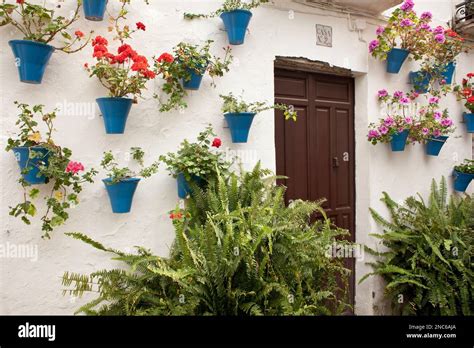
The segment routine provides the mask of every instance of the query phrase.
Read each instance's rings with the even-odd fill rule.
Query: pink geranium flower
[[[84,166],[79,162],[70,161],[67,166],[66,168],[66,172],[69,173],[77,174],[80,171],[84,171]]]

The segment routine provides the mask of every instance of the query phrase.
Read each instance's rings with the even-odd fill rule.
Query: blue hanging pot
[[[446,84],[450,85],[452,82],[453,77],[455,69],[455,64],[454,62],[450,62],[443,68],[441,73],[442,77],[446,82]]]
[[[48,63],[55,48],[52,46],[42,43],[25,40],[11,40],[9,43],[15,57],[20,79],[21,82],[35,84],[41,84],[45,70]]]
[[[142,179],[136,178],[131,178],[123,179],[116,183],[112,183],[112,179],[109,178],[101,180],[104,182],[111,204],[113,213],[121,214],[124,213],[130,213],[134,194],[137,188],[138,183]]]
[[[183,79],[183,88],[187,90],[198,90],[200,87],[204,73],[205,73],[207,66],[205,68],[204,66],[200,72],[198,72],[194,69],[190,68],[186,68],[187,73],[191,76],[189,80]]]
[[[49,149],[42,147],[14,147],[13,151],[19,165],[24,180],[28,183],[32,185],[45,184],[47,178],[43,175],[41,175],[38,167],[41,164],[48,165],[49,153]],[[35,153],[35,158],[30,158],[31,151]],[[26,173],[22,173],[27,170],[29,171]]]
[[[389,73],[398,74],[404,62],[408,56],[409,55],[409,51],[405,49],[395,48],[393,48],[388,52],[387,57],[387,70],[385,70]]]
[[[240,9],[228,12],[223,12],[220,16],[223,21],[228,35],[229,43],[232,45],[240,45],[244,43],[246,33],[252,14],[250,11]]]
[[[469,133],[474,133],[474,113],[464,113],[464,118],[466,125],[468,134]]]
[[[125,130],[126,122],[133,103],[133,99],[127,98],[106,97],[96,99],[103,117],[106,131],[107,134],[123,134]]]
[[[448,139],[448,136],[441,136],[437,137],[434,137],[429,140],[426,145],[426,154],[432,156],[438,156],[447,139]]]
[[[247,143],[248,139],[249,132],[255,115],[255,113],[245,112],[247,113],[228,113],[224,115],[230,130],[233,143]]]
[[[392,136],[391,143],[391,149],[393,152],[397,152],[404,151],[407,141],[407,139],[409,135],[409,130],[403,130],[405,131],[399,133]]]
[[[182,199],[186,199],[188,195],[192,194],[192,190],[190,186],[183,173],[178,173],[177,177],[177,181],[178,197]],[[202,178],[192,174],[192,178],[193,182],[200,186],[202,186],[203,182]]]
[[[474,178],[474,174],[464,173],[454,170],[453,177],[454,175],[454,189],[457,191],[461,192],[465,192],[467,189],[469,185]]]
[[[102,21],[104,17],[105,9],[106,11],[107,0],[83,0],[83,6],[85,18],[92,21]]]
[[[410,83],[415,86],[414,87],[416,92],[420,94],[423,94],[428,92],[430,81],[431,83],[431,75],[429,72],[423,71],[419,71],[417,72],[410,72],[409,75]]]

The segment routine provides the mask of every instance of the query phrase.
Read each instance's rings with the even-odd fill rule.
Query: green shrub
[[[386,291],[392,302],[394,314],[413,315],[472,315],[474,311],[474,274],[472,268],[474,249],[474,198],[466,195],[462,198],[453,195],[448,202],[446,182],[444,177],[439,186],[433,179],[431,193],[427,204],[420,195],[408,198],[403,205],[397,204],[384,191],[382,200],[390,212],[391,222],[371,209],[372,216],[377,223],[384,228],[384,234],[372,234],[377,238],[389,249],[385,253],[366,248],[379,258],[375,263],[371,263],[374,272],[364,277],[361,281],[370,275],[381,275],[387,283]]]
[[[297,201],[287,208],[284,202],[284,188],[276,186],[274,177],[268,177],[269,172],[257,166],[252,172],[224,177],[218,173],[217,180],[210,183],[206,191],[196,189],[187,209],[172,214],[176,237],[169,259],[156,256],[140,247],[136,256],[107,248],[83,235],[75,233],[70,235],[104,251],[114,253],[116,259],[126,263],[130,269],[105,270],[86,275],[64,273],[63,284],[67,288],[64,292],[80,296],[85,292],[98,292],[98,298],[78,310],[87,314],[152,315],[313,315],[339,313],[347,309],[346,297],[348,270],[344,268],[342,260],[329,258],[326,254],[329,246],[346,233],[334,227],[326,217],[319,203]],[[311,224],[309,218],[319,212],[324,218]]]

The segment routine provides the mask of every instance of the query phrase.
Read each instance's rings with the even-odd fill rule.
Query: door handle
[[[338,168],[340,166],[338,157],[333,157],[333,166],[334,168]]]

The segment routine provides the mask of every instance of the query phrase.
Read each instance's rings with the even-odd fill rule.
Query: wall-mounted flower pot
[[[464,113],[464,118],[466,125],[468,134],[469,133],[474,133],[474,113]]]
[[[415,86],[414,87],[416,92],[420,94],[423,94],[428,92],[429,87],[431,79],[431,74],[425,71],[418,71],[416,72],[410,72],[409,75],[410,83]]]
[[[178,194],[179,198],[184,199],[193,192],[190,186],[183,173],[178,173],[177,178],[177,184]],[[202,186],[203,182],[203,179],[197,176],[193,175],[192,179],[197,185]]]
[[[83,6],[85,18],[92,21],[102,21],[104,17],[105,9],[106,11],[107,0],[83,0]]]
[[[248,139],[249,132],[255,115],[255,113],[228,113],[224,115],[230,130],[233,143],[246,143]]]
[[[453,77],[455,69],[455,64],[454,62],[450,62],[444,67],[441,73],[442,77],[446,82],[446,84],[450,85],[452,82]]]
[[[206,67],[203,67],[201,71],[202,72],[196,72],[196,70],[189,68],[186,69],[186,70],[190,76],[190,80],[187,80],[183,79],[183,88],[187,90],[198,90],[200,87],[202,80],[204,74],[206,70]]]
[[[15,57],[20,79],[21,82],[35,84],[40,84],[41,82],[47,65],[55,48],[47,44],[24,40],[11,40],[9,43]]]
[[[40,173],[38,166],[41,164],[47,165],[49,157],[49,150],[43,147],[16,147],[12,149],[18,162],[21,172],[28,169],[28,173],[22,173],[23,179],[28,183],[32,185],[43,184],[46,182],[46,176],[38,174]],[[34,152],[36,158],[30,158],[30,153]]]
[[[220,16],[223,21],[228,35],[229,43],[232,45],[239,45],[243,44],[248,26],[252,16],[251,12],[247,10],[235,10],[228,12],[223,12]]]
[[[129,98],[118,98],[107,97],[96,99],[103,117],[106,131],[107,134],[123,134],[125,130],[126,123],[131,107],[133,103],[133,100]]]
[[[454,178],[454,189],[457,191],[461,192],[465,192],[467,189],[472,180],[474,180],[474,174],[464,173],[454,170],[453,174]]]
[[[409,51],[405,49],[396,48],[392,48],[390,52],[388,52],[387,57],[387,70],[385,70],[389,73],[398,74],[404,62],[408,56],[409,55]]]
[[[447,139],[448,139],[448,136],[438,136],[440,137],[435,137],[429,140],[426,145],[426,154],[432,156],[438,156]]]
[[[112,183],[112,179],[109,178],[101,180],[104,182],[107,192],[109,196],[112,208],[113,213],[121,214],[124,213],[129,213],[131,209],[134,194],[137,188],[138,183],[142,179],[136,178],[132,178],[124,179],[117,183]]]
[[[406,146],[407,140],[409,134],[409,130],[403,130],[405,131],[399,133],[392,136],[391,143],[391,149],[393,152],[397,152],[404,151]]]

